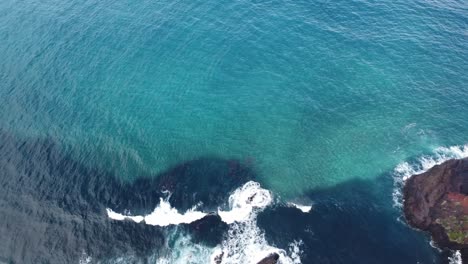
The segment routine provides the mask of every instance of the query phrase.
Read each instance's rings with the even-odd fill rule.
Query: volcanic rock
[[[403,190],[404,198],[404,214],[408,223],[414,227],[429,232],[437,246],[444,249],[461,250],[464,263],[468,263],[468,162],[468,158],[457,160],[450,160],[435,166],[426,172],[418,175],[415,175],[408,179]]]

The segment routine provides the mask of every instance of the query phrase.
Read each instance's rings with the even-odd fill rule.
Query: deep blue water
[[[286,250],[293,244],[299,246],[301,263],[444,263],[450,254],[431,247],[427,236],[406,226],[397,202],[402,165],[423,166],[426,157],[437,160],[468,155],[468,60],[468,3],[464,1],[344,1],[192,1],[2,0],[0,4],[0,235],[0,263],[61,263],[96,262],[205,263],[215,247],[227,243],[226,236],[234,228],[214,219],[213,229],[188,225],[161,227],[109,219],[105,209],[110,208],[120,213],[149,214],[171,190],[170,204],[181,212],[199,204],[198,210],[209,212],[228,207],[228,196],[247,181],[254,180],[272,192],[275,201],[255,216],[255,229],[243,227],[242,232],[266,236],[260,244]],[[308,214],[287,204],[292,201],[314,206]]]

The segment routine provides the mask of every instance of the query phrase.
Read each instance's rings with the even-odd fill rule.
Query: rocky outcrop
[[[435,166],[426,172],[421,174],[412,176],[406,183],[403,191],[404,195],[404,212],[407,222],[412,226],[419,229],[430,232],[433,240],[438,247],[457,250],[461,250],[464,263],[468,263],[468,169],[468,159],[462,159],[460,160],[450,160],[440,165]]]
[[[277,253],[272,253],[270,254],[266,257],[257,263],[258,264],[276,264],[278,262],[279,256]]]
[[[187,225],[188,229],[192,236],[192,240],[197,243],[203,243],[213,247],[221,243],[223,236],[228,229],[228,225],[221,220],[220,216],[214,213],[210,213],[201,219],[195,221]]]

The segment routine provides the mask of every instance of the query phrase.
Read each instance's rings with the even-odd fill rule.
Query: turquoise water
[[[242,160],[253,166],[263,186],[282,197],[293,198],[315,189],[333,188],[351,180],[374,180],[388,176],[399,163],[430,152],[440,146],[464,145],[468,142],[468,7],[467,1],[355,1],[242,1],[155,1],[65,0],[28,1],[2,0],[0,7],[0,127],[23,137],[52,138],[67,149],[78,162],[114,173],[124,180],[132,181],[143,175],[156,175],[184,161],[205,157]],[[379,198],[391,201],[391,190],[384,190]]]

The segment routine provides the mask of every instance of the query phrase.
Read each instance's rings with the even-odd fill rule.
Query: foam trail
[[[160,226],[176,225],[184,223],[187,224],[193,222],[202,218],[207,215],[206,213],[197,211],[193,208],[189,210],[183,214],[179,213],[177,209],[173,208],[168,201],[161,198],[158,206],[154,210],[151,214],[144,216],[135,216],[123,215],[115,212],[108,208],[107,209],[107,213],[109,218],[122,221],[127,219],[139,223],[143,221],[147,224],[151,225]]]
[[[455,251],[453,255],[451,256],[453,257],[449,257],[449,264],[462,264],[461,254],[460,251]]]
[[[158,256],[156,260],[151,260],[150,263],[163,264],[187,264],[210,263],[210,257],[212,253],[213,249],[199,244],[193,243],[190,237],[187,235],[180,234],[180,233],[176,231],[170,234],[166,242],[166,246],[167,252],[161,256]],[[169,243],[174,245],[169,246]]]
[[[413,163],[403,162],[397,165],[397,166],[394,170],[393,176],[394,180],[394,185],[393,198],[394,206],[398,208],[402,208],[403,200],[402,189],[406,180],[413,175],[420,174],[425,172],[434,166],[442,163],[450,159],[457,159],[464,158],[468,157],[468,145],[461,146],[441,147],[435,149],[431,155],[426,155],[419,158],[417,162]]]

